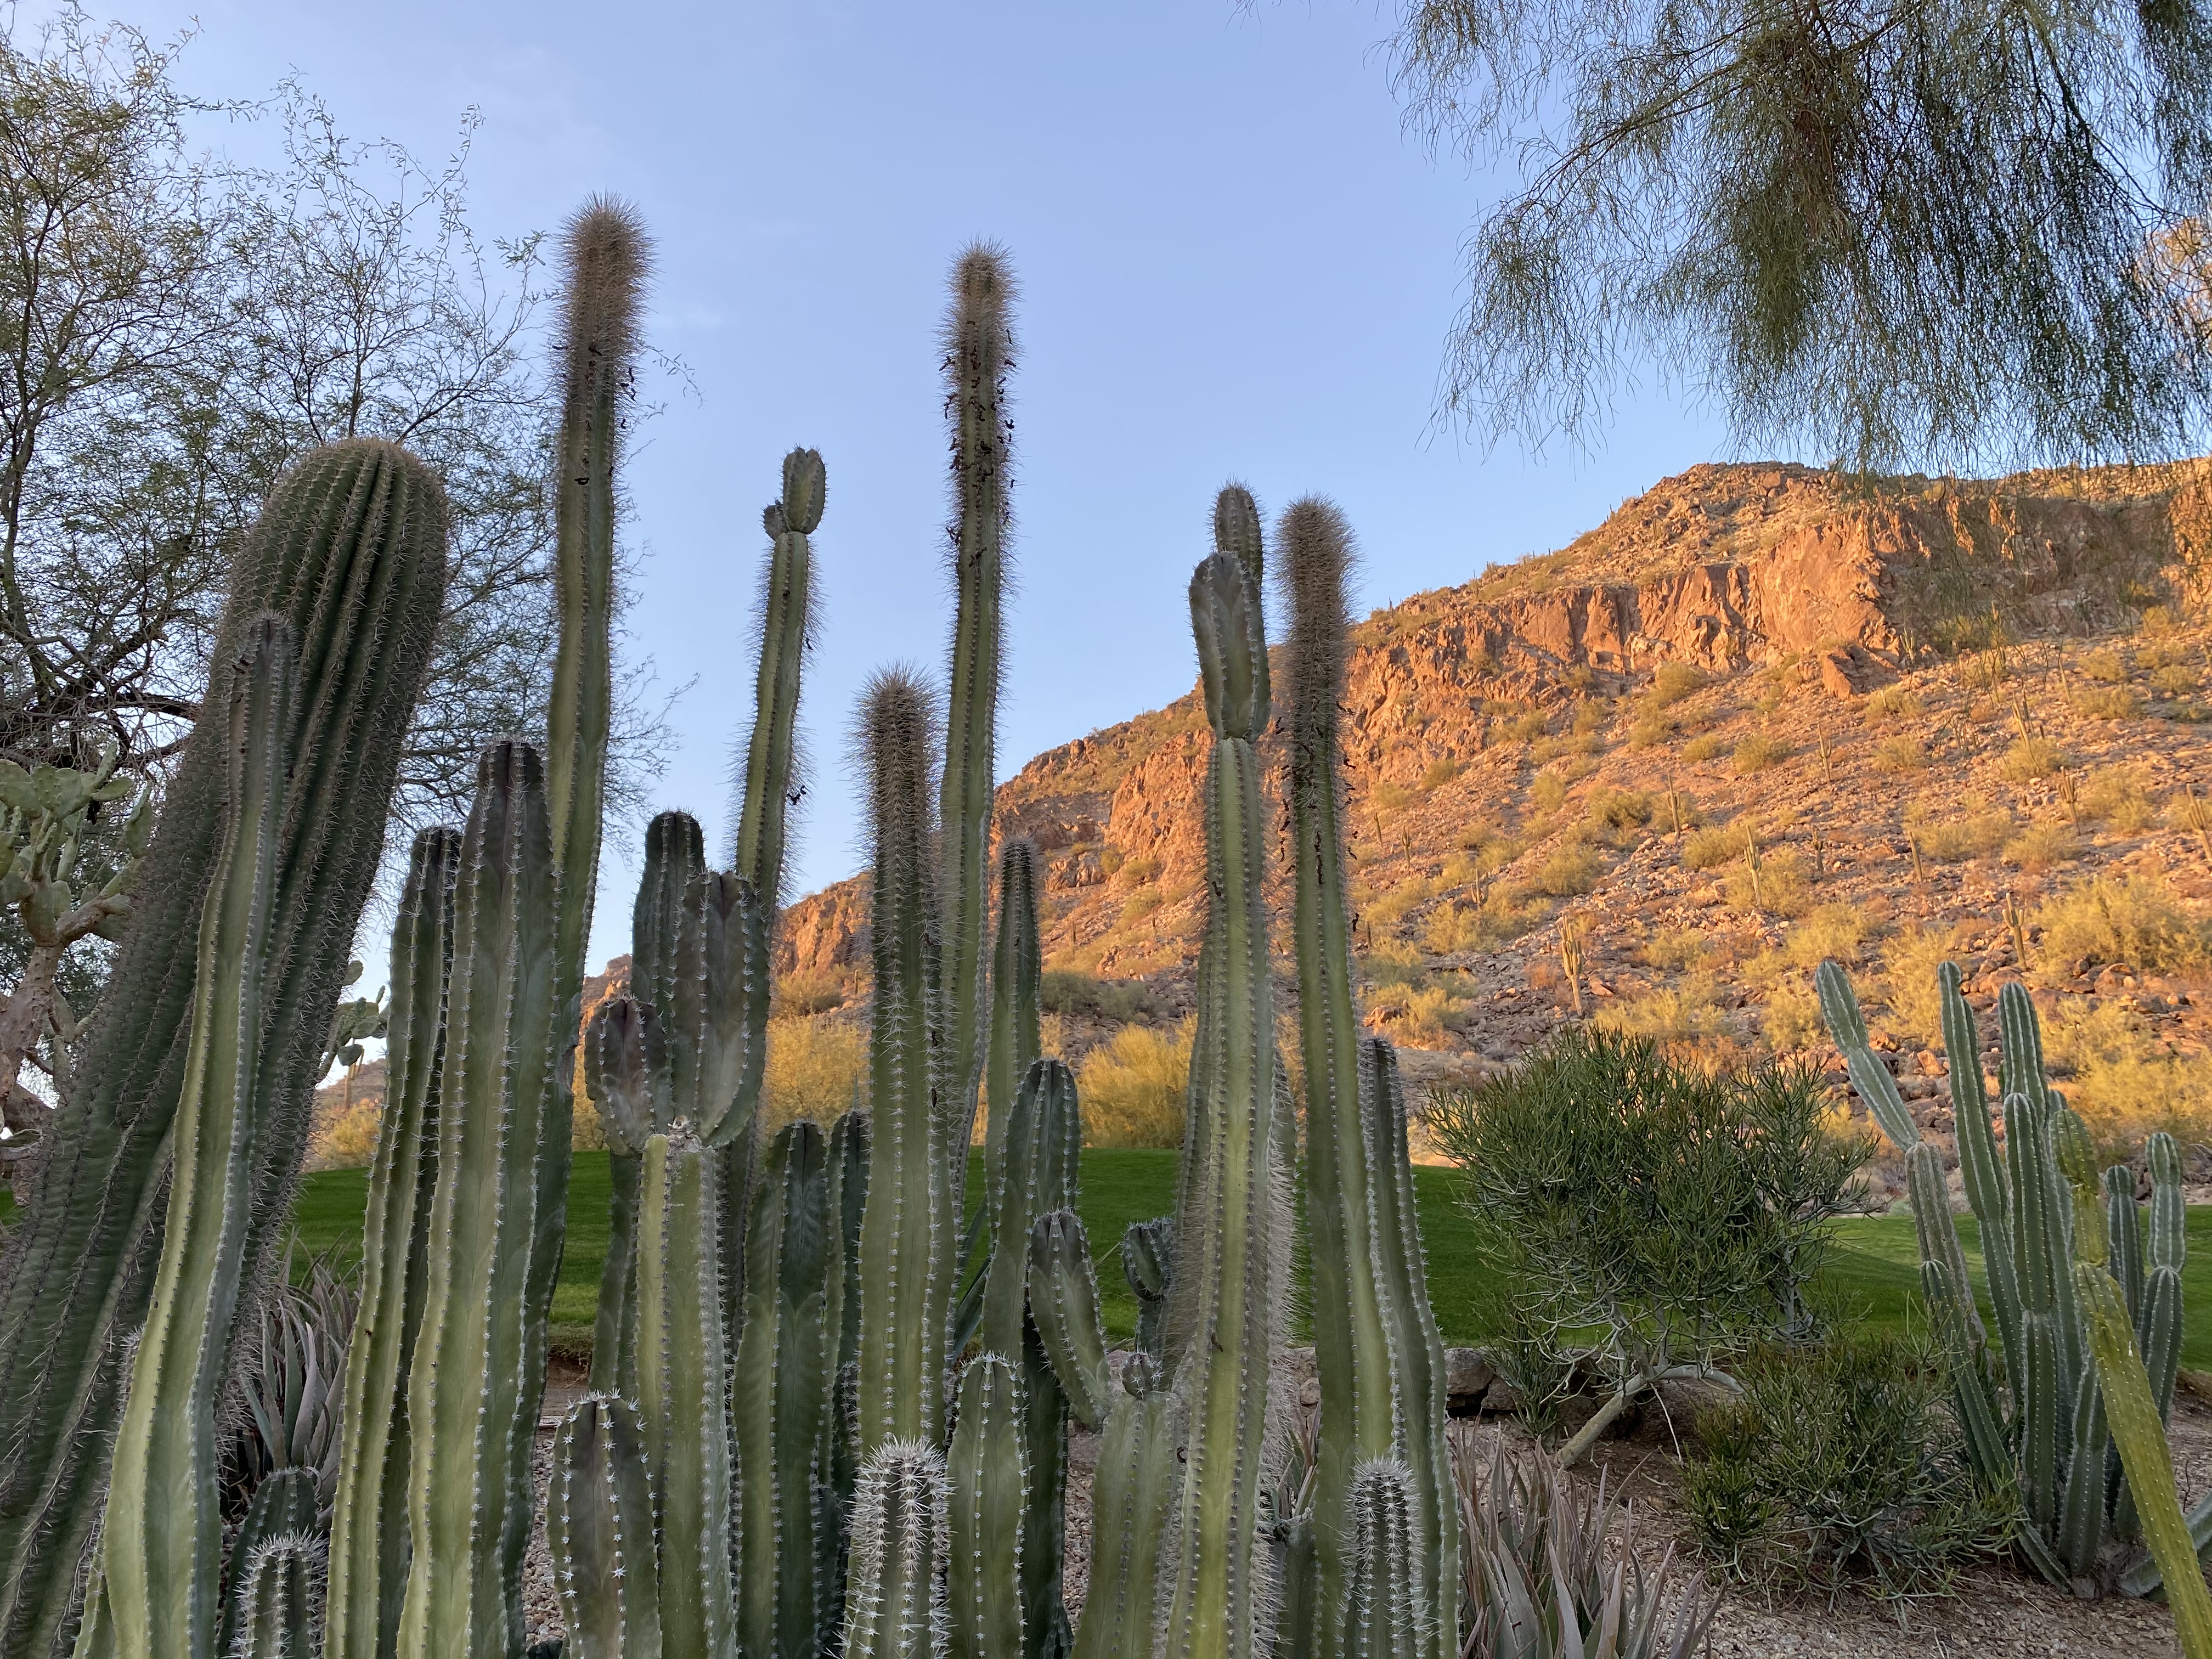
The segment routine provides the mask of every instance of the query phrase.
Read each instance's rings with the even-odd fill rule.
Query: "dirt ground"
[[[1709,1647],[1714,1659],[1769,1659],[1770,1656],[1820,1656],[1822,1659],[2130,1659],[2178,1653],[2171,1615],[2162,1604],[2119,1600],[2089,1601],[2063,1595],[2009,1565],[1989,1564],[1965,1574],[1954,1594],[1906,1604],[1883,1604],[1860,1595],[1771,1605],[1737,1590],[1723,1589]],[[1672,1559],[1673,1595],[1686,1593],[1696,1569],[1680,1500],[1680,1469],[1665,1425],[1655,1419],[1630,1437],[1600,1443],[1583,1474],[1592,1480],[1603,1472],[1610,1487],[1628,1498],[1633,1519],[1632,1547],[1651,1571]],[[1088,1586],[1091,1491],[1097,1452],[1097,1437],[1079,1431],[1073,1437],[1067,1509],[1066,1595],[1072,1615],[1079,1610]],[[2185,1503],[2212,1486],[2212,1406],[2185,1392],[2177,1397],[2171,1433],[2178,1476]],[[562,1630],[541,1528],[533,1539],[525,1572],[525,1605],[532,1641]],[[583,1391],[581,1378],[556,1371],[550,1380],[538,1437],[538,1474],[541,1516],[555,1422]],[[1463,1419],[1452,1428],[1486,1453],[1498,1437],[1525,1444],[1528,1437],[1513,1418]]]

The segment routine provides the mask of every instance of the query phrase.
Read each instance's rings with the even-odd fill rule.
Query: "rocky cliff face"
[[[2212,562],[2212,462],[2162,467],[2039,472],[1988,482],[1914,477],[1856,480],[1790,465],[1699,465],[1630,501],[1570,546],[1378,611],[1356,630],[1347,685],[1346,757],[1353,823],[1386,852],[1443,856],[1453,834],[1425,848],[1431,829],[1409,822],[1395,798],[1502,749],[1524,756],[1531,724],[1557,723],[1570,707],[1633,693],[1668,662],[1725,675],[1789,663],[1808,695],[1850,701],[1935,656],[1990,636],[2087,635],[2124,624],[2142,609],[2195,599]],[[1000,789],[998,833],[1027,835],[1047,854],[1048,951],[1107,974],[1176,974],[1191,957],[1204,844],[1195,811],[1207,747],[1195,696],[1037,756]],[[787,914],[778,941],[779,971],[865,974],[866,878],[856,878],[799,901]]]

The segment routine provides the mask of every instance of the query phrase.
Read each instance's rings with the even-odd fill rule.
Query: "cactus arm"
[[[1459,1559],[1457,1492],[1449,1462],[1444,1348],[1426,1287],[1425,1266],[1410,1162],[1407,1106],[1394,1048],[1385,1038],[1367,1041],[1364,1118],[1367,1164],[1373,1175],[1376,1271],[1384,1307],[1394,1322],[1394,1371],[1399,1419],[1398,1441],[1411,1487],[1421,1572],[1431,1587],[1449,1583]],[[1425,1651],[1437,1659],[1459,1659],[1457,1601],[1439,1589],[1422,1603],[1436,1609],[1425,1624]]]
[[[594,1392],[570,1410],[556,1433],[544,1528],[566,1632],[562,1659],[660,1659],[663,1649],[653,1500],[643,1430],[634,1407],[615,1396]]]
[[[2179,1499],[2167,1441],[2119,1287],[2106,1269],[2101,1228],[2096,1226],[2098,1182],[2089,1138],[2077,1115],[2062,1107],[2051,1118],[2048,1152],[2069,1183],[2078,1217],[2074,1279],[2087,1326],[2087,1336],[2111,1425],[2150,1553],[2158,1565],[2186,1659],[2212,1659],[2212,1597],[2197,1567],[2197,1549]]]
[[[1267,835],[1259,763],[1249,738],[1264,728],[1264,641],[1255,592],[1236,561],[1218,555],[1201,564],[1192,583],[1192,609],[1215,738],[1205,796],[1211,904],[1203,953],[1213,959],[1200,1020],[1187,1123],[1186,1162],[1200,1172],[1184,1183],[1192,1210],[1178,1224],[1177,1285],[1189,1285],[1190,1333],[1176,1382],[1188,1410],[1188,1445],[1176,1504],[1176,1543],[1170,1565],[1164,1648],[1175,1656],[1249,1656],[1262,1639],[1259,1487],[1273,1308],[1270,1304],[1275,1056],[1264,880]]]
[[[1026,838],[1007,840],[1000,852],[999,926],[994,942],[991,982],[993,1000],[986,1063],[986,1094],[990,1106],[986,1127],[985,1168],[994,1185],[978,1214],[979,1222],[996,1213],[1002,1199],[996,1185],[1006,1165],[1005,1138],[1019,1090],[1041,1054],[1041,951],[1036,905],[1036,848]]]
[[[539,1146],[556,1129],[566,1153],[566,1121],[554,1123],[553,868],[540,759],[528,745],[502,741],[482,757],[457,880],[437,1165],[423,1311],[407,1382],[410,1461],[409,1512],[412,1557],[398,1650],[407,1659],[520,1647],[518,1535],[526,1540],[534,1504],[529,1487],[514,1491],[515,1447],[531,1444],[544,1377],[543,1353],[532,1354],[525,1307],[532,1267]]]
[[[729,1528],[732,1505],[727,1370],[719,1280],[719,1195],[712,1155],[679,1127],[676,1137],[654,1135],[645,1149],[639,1260],[640,1411],[659,1516],[664,1641],[672,1652],[709,1659],[733,1659],[736,1649],[732,1618],[734,1601]]]
[[[1172,1395],[1154,1384],[1156,1368],[1147,1355],[1131,1357],[1101,1438],[1093,1497],[1090,1590],[1075,1636],[1073,1659],[1124,1659],[1125,1656],[1149,1656],[1153,1650],[1156,1595],[1176,1486],[1176,1419]]]
[[[826,500],[826,472],[819,453],[802,448],[791,451],[783,460],[781,499],[765,515],[772,544],[763,573],[760,616],[760,645],[752,726],[747,737],[740,785],[742,797],[732,868],[750,884],[765,908],[773,913],[781,900],[788,812],[796,792],[795,728],[805,656],[811,645],[814,620],[813,555],[809,538],[820,524]]]
[[[922,1443],[893,1439],[878,1446],[861,1466],[855,1488],[842,1659],[939,1659],[946,1651],[948,1633],[943,1578],[946,1542],[945,1466],[941,1453]]]
[[[1844,1058],[1851,1082],[1882,1131],[1900,1151],[1908,1151],[1918,1140],[1918,1132],[1894,1079],[1869,1045],[1867,1028],[1846,975],[1838,963],[1825,959],[1815,970],[1816,992],[1826,1024]]]
[[[2067,1472],[2060,1503],[2056,1552],[2071,1576],[2082,1577],[2093,1571],[2105,1537],[2106,1523],[2108,1427],[2102,1392],[2093,1375],[2077,1383]]]
[[[257,1553],[286,1536],[313,1538],[318,1529],[317,1477],[312,1469],[294,1466],[273,1471],[256,1487],[228,1550],[230,1583],[224,1598],[222,1628],[213,1652],[220,1656],[230,1656],[236,1648],[241,1621],[248,1616],[252,1597],[252,1564]]]
[[[294,1531],[257,1544],[245,1559],[240,1593],[240,1615],[235,1645],[226,1659],[314,1659],[321,1611],[318,1584],[320,1548],[316,1540],[305,1531]]]
[[[2017,1401],[2023,1392],[2021,1297],[2013,1242],[2013,1200],[2003,1155],[1998,1148],[1981,1069],[1979,1038],[1972,1012],[1964,997],[1958,969],[1948,962],[1938,968],[1938,987],[1962,1182],[1978,1223],[1986,1280],[2013,1395]]]
[[[949,1547],[946,1554],[950,1659],[1022,1659],[1026,1650],[1021,1589],[1028,1475],[1023,1432],[1023,1404],[1018,1373],[1008,1358],[987,1352],[969,1364],[961,1375],[957,1421],[946,1467]]]
[[[1135,1345],[1157,1361],[1164,1358],[1164,1323],[1170,1291],[1174,1253],[1174,1218],[1170,1215],[1131,1224],[1125,1231],[1120,1249],[1124,1275],[1139,1302]]]
[[[1071,1210],[1058,1210],[1036,1217],[1029,1235],[1030,1298],[1037,1334],[1058,1382],[1077,1420],[1088,1429],[1098,1429],[1112,1403],[1103,1326],[1092,1267],[1082,1222]]]
[[[1394,1459],[1364,1462],[1356,1472],[1350,1495],[1353,1531],[1349,1552],[1342,1652],[1345,1659],[1414,1659],[1433,1650],[1434,1635],[1430,1627],[1432,1595],[1420,1566],[1421,1543],[1413,1473]]]
[[[2021,1416],[2022,1496],[2031,1522],[2047,1536],[2057,1520],[2057,1475],[2063,1454],[2062,1422],[2070,1428],[2072,1395],[2064,1370],[2057,1322],[2057,1276],[2065,1267],[2055,1233],[2057,1219],[2051,1214],[2051,1187],[2045,1176],[2048,1158],[2044,1116],[2030,1097],[2014,1092],[2005,1098],[2009,1154],[2014,1164],[2017,1229],[2014,1240],[2022,1298],[2023,1391],[2015,1407]]]
[[[2173,1137],[2160,1132],[2151,1136],[2147,1150],[2153,1188],[2148,1240],[2148,1271],[2136,1325],[2137,1341],[2144,1359],[2161,1421],[2168,1419],[2179,1366],[2183,1332],[2182,1272],[2185,1263],[2186,1238],[2181,1163]]]
[[[220,850],[226,758],[222,681],[216,678],[177,767],[149,848],[133,877],[131,912],[101,1004],[78,1048],[68,1109],[53,1121],[39,1173],[0,1255],[0,1651],[39,1656],[67,1640],[80,1569],[105,1502],[107,1452],[118,1414],[125,1340],[143,1322],[158,1260],[170,1137],[188,1049],[200,915]],[[281,479],[230,567],[231,593],[210,658],[226,673],[255,617],[270,611],[290,619],[301,643],[293,766],[287,810],[270,944],[289,968],[267,991],[263,1086],[281,1132],[266,1136],[254,1212],[277,1214],[307,1133],[308,1107],[352,939],[382,859],[380,832],[444,595],[446,509],[434,476],[391,444],[363,439],[313,451]],[[265,1243],[250,1238],[242,1280],[255,1283]]]
[[[1027,1317],[1031,1277],[1030,1229],[1039,1214],[1072,1206],[1080,1130],[1075,1078],[1063,1061],[1046,1056],[1035,1060],[1024,1074],[1006,1117],[995,1182],[997,1191],[991,1230],[995,1246],[986,1270],[981,1331],[983,1348],[1005,1356],[1019,1353],[1024,1320]]]
[[[1346,899],[1340,817],[1339,727],[1348,624],[1346,594],[1351,554],[1350,531],[1332,503],[1308,498],[1285,512],[1277,538],[1290,595],[1287,795],[1293,860],[1293,925],[1307,1105],[1306,1206],[1313,1303],[1333,1312],[1315,1324],[1316,1362],[1322,1399],[1314,1504],[1325,1620],[1341,1609],[1352,1522],[1347,1507],[1354,1466],[1389,1455],[1395,1445],[1395,1338],[1376,1274],[1370,1166],[1363,1139],[1362,1048],[1351,975],[1350,909]],[[1221,491],[1216,525],[1242,521],[1251,503],[1240,486]]]
[[[2136,1182],[2133,1170],[2123,1164],[2108,1169],[2104,1172],[2104,1225],[2108,1258],[2132,1320],[2141,1320],[2146,1279],[2142,1218],[2136,1196]]]
[[[939,1302],[941,1255],[950,1255],[951,1212],[935,1103],[940,1076],[936,1040],[940,1026],[936,926],[927,854],[931,827],[926,773],[931,736],[927,697],[913,680],[896,672],[879,675],[866,696],[863,726],[876,849],[872,928],[876,1001],[871,1034],[871,1169],[860,1240],[860,1423],[863,1456],[891,1440],[938,1443],[942,1435],[944,1353],[950,1306]]]
[[[393,933],[386,1103],[372,1158],[364,1231],[362,1298],[348,1350],[330,1550],[326,1659],[384,1659],[396,1635],[406,1578],[406,1492],[410,1464],[404,1394],[407,1368],[422,1310],[437,1142],[437,1104],[443,1060],[445,998],[451,964],[452,885],[459,862],[460,836],[450,829],[432,829],[416,837]]]
[[[953,1216],[959,1217],[985,1041],[985,892],[996,757],[996,710],[1002,670],[1002,594],[1006,574],[1012,424],[1005,403],[1015,349],[1011,322],[1015,283],[1005,251],[980,242],[964,250],[955,267],[943,337],[954,519],[948,531],[949,560],[957,599],[948,678],[949,707],[939,805],[942,861],[939,881],[947,1050],[939,1130]],[[949,1251],[936,1269],[949,1283],[938,1297],[949,1306],[953,1262]]]
[[[295,639],[289,625],[272,617],[256,625],[234,671],[228,706],[229,763],[222,850],[201,921],[191,1045],[175,1124],[175,1163],[152,1308],[135,1353],[128,1395],[115,1443],[103,1543],[106,1596],[118,1654],[131,1659],[213,1656],[220,1617],[222,1546],[216,1410],[230,1356],[250,1216],[248,1201],[257,1149],[256,1088],[267,957],[295,679]]]

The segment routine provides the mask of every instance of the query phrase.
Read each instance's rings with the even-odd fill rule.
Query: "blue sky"
[[[779,457],[795,442],[824,453],[830,497],[819,537],[828,623],[805,693],[817,783],[795,853],[797,891],[839,878],[861,863],[844,749],[847,719],[861,678],[878,663],[940,663],[949,615],[941,574],[944,454],[934,339],[951,258],[977,234],[1012,248],[1024,286],[1016,395],[1019,577],[1000,729],[1002,777],[1036,751],[1179,696],[1194,672],[1182,592],[1224,478],[1246,479],[1269,513],[1306,490],[1335,495],[1361,534],[1365,604],[1466,580],[1488,563],[1559,545],[1662,476],[1727,453],[1719,422],[1650,390],[1628,402],[1602,454],[1483,453],[1431,424],[1440,349],[1462,295],[1457,251],[1468,222],[1510,183],[1431,156],[1402,132],[1378,46],[1389,17],[1370,4],[1059,3],[497,4],[388,0],[374,9],[256,0],[116,9],[155,34],[199,20],[179,79],[211,97],[256,97],[295,71],[357,138],[393,137],[428,159],[449,151],[466,108],[483,112],[470,167],[477,229],[489,237],[550,227],[594,191],[634,199],[659,239],[650,337],[688,364],[696,396],[672,388],[628,476],[642,564],[632,641],[667,685],[696,678],[673,715],[678,739],[654,804],[687,806],[724,836],[726,750],[750,691],[746,612]],[[625,950],[637,830],[611,825],[593,957]]]

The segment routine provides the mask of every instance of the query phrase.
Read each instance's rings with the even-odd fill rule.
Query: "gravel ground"
[[[1803,1655],[1842,1659],[2128,1659],[2177,1653],[2171,1616],[2161,1604],[2125,1601],[2087,1601],[2065,1595],[2006,1565],[1992,1564],[1965,1574],[1955,1595],[1892,1607],[1861,1596],[1771,1605],[1741,1592],[1725,1591],[1710,1643],[1714,1659],[1770,1659],[1770,1656]],[[1673,1598],[1686,1593],[1690,1583],[1680,1565],[1689,1553],[1679,1474],[1663,1426],[1656,1424],[1634,1437],[1601,1443],[1589,1460],[1589,1479],[1604,1471],[1611,1486],[1629,1497],[1635,1524],[1632,1547],[1651,1570],[1674,1558]],[[1079,1431],[1072,1437],[1066,1535],[1066,1595],[1072,1616],[1079,1611],[1087,1587],[1090,1545],[1090,1497],[1097,1454],[1097,1437]],[[2212,1407],[2185,1393],[2177,1401],[2172,1434],[2179,1479],[2187,1499],[2212,1486]],[[532,1640],[561,1633],[562,1627],[542,1527],[534,1534],[525,1568],[524,1596]],[[580,1379],[556,1375],[549,1382],[546,1411],[538,1435],[537,1473],[540,1516],[550,1470],[553,1420],[581,1391]],[[1500,1437],[1524,1445],[1527,1438],[1510,1419],[1482,1419],[1454,1425],[1485,1451]]]

